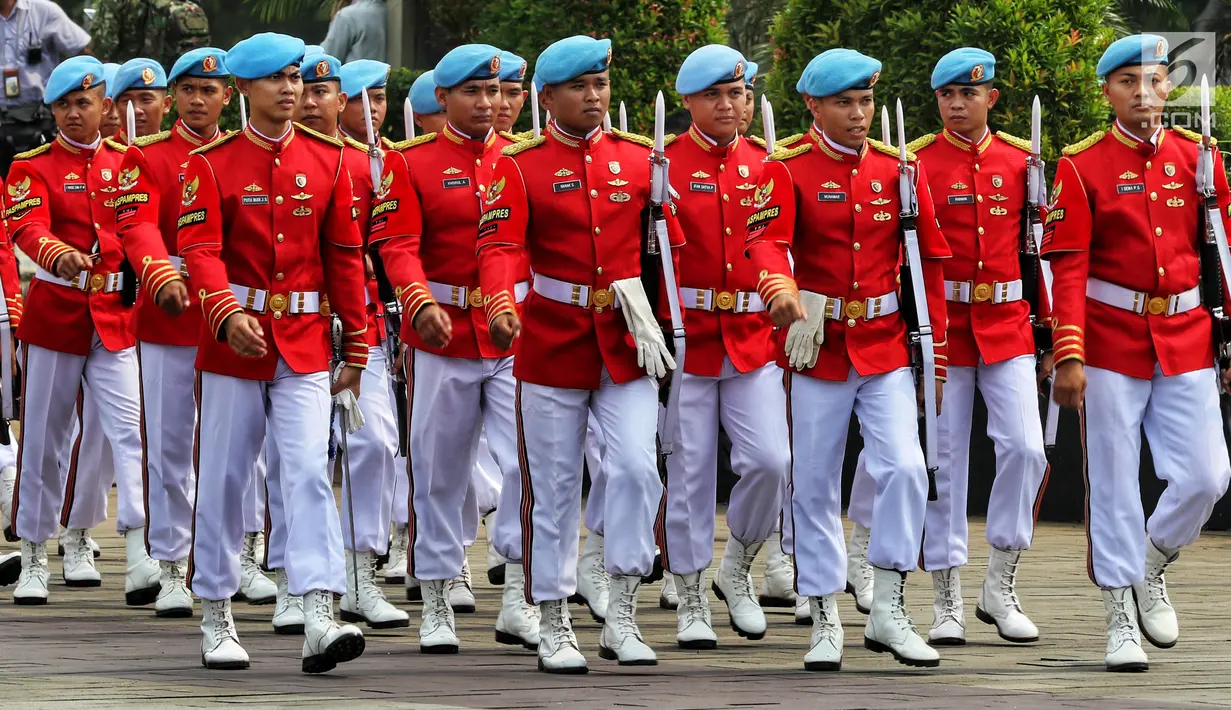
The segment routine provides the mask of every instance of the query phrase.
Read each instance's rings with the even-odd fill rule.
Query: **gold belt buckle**
[[[287,308],[288,300],[286,296],[282,294],[274,294],[269,300],[269,309],[277,313],[283,312]]]
[[[611,290],[607,289],[594,289],[591,293],[591,305],[594,307],[595,313],[601,313],[603,309],[611,305],[613,300]]]
[[[865,313],[865,303],[860,300],[851,300],[846,305],[845,310],[847,317],[851,319],[859,319],[863,317]]]
[[[105,278],[103,274],[99,274],[95,273],[90,277],[89,284],[92,293],[97,293],[102,289],[105,283]]]
[[[470,308],[479,308],[483,306],[483,297],[480,288],[476,288],[469,291],[468,301]]]
[[[974,302],[985,302],[991,299],[992,293],[992,286],[986,283],[979,283],[974,290]]]
[[[735,295],[726,291],[718,293],[717,298],[717,307],[721,310],[732,310],[735,304]]]
[[[1147,305],[1147,311],[1153,315],[1160,315],[1166,312],[1167,308],[1167,299],[1160,297],[1155,297],[1150,299]]]

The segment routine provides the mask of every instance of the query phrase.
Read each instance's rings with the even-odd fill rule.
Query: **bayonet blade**
[[[1037,159],[1041,156],[1041,105],[1039,97],[1036,95],[1033,100],[1031,112],[1031,153]]]
[[[373,188],[379,190],[383,168],[379,151],[379,144],[375,135],[369,95],[366,86],[361,92],[363,113],[365,124],[369,158],[369,164]]]
[[[127,141],[128,145],[132,145],[136,137],[136,125],[134,104],[130,101],[127,105],[126,114],[126,121]]]
[[[409,140],[415,138],[415,126],[411,101],[408,96],[404,102],[404,124],[406,139]]]
[[[774,120],[772,104],[767,95],[762,95],[762,119],[767,155],[772,155],[776,149],[776,129],[774,124]]]
[[[889,111],[887,106],[882,106],[881,118],[882,142],[887,145],[892,145],[891,140]]]
[[[1203,74],[1201,81],[1201,132],[1204,144],[1208,146],[1210,142],[1210,115],[1209,86],[1207,76]]]
[[[612,124],[610,112],[607,112],[604,117],[602,127],[604,132],[610,133],[612,129]]]
[[[531,81],[531,105],[532,127],[532,134],[534,138],[540,138],[541,132],[539,106],[539,99],[536,81]]]
[[[655,102],[654,139],[654,152],[660,157],[663,155],[665,147],[665,102],[662,91],[659,91],[656,97]]]
[[[239,102],[241,121],[241,129],[247,127],[248,121],[246,103],[244,95],[241,93],[239,96]]]
[[[907,161],[907,153],[905,135],[904,113],[901,98],[896,100],[896,110],[897,132],[899,144],[898,145],[900,160],[904,165]]]
[[[625,103],[621,100],[619,107],[619,125],[622,132],[628,132],[628,118]]]

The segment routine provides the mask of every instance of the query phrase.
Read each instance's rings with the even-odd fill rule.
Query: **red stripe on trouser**
[[[519,380],[516,385],[515,400],[519,466],[521,470],[522,482],[522,498],[520,512],[522,531],[522,561],[524,573],[524,593],[527,603],[534,604],[532,593],[533,566],[532,562],[533,546],[533,518],[534,498],[526,445],[522,409],[522,384]]]
[[[263,531],[265,541],[261,564],[264,569],[269,570],[268,560],[270,545],[269,543],[272,526],[272,519],[270,513],[268,479],[267,475],[264,485],[265,491],[264,522]]]
[[[14,492],[10,510],[11,514],[10,525],[15,535],[17,531],[17,519],[19,503],[20,481],[21,481],[23,453],[25,449],[24,444],[24,435],[27,428],[23,425],[26,421],[25,408],[26,396],[21,397],[19,421],[23,424],[19,432],[18,451]],[[27,364],[28,346],[22,346],[21,392],[26,393],[28,367]]]
[[[62,527],[68,527],[75,500],[75,491],[78,472],[80,451],[83,441],[85,423],[83,415],[84,391],[79,389],[76,405],[76,411],[79,429],[78,435],[74,443],[71,456],[69,469],[64,486],[64,493],[62,511],[60,522]],[[101,465],[100,461],[94,461],[95,465]],[[17,515],[14,510],[14,520]]]
[[[672,568],[670,558],[666,525],[666,519],[669,487],[671,478],[670,467],[666,467],[666,473],[663,479],[663,492],[660,499],[660,504],[656,516],[654,531],[657,545],[660,549],[662,567],[669,574]]]
[[[1085,531],[1087,542],[1087,570],[1089,578],[1094,584],[1098,586],[1093,561],[1093,546],[1091,530],[1090,500],[1089,459],[1088,455],[1085,411],[1084,404],[1079,410],[1082,453],[1083,457],[1082,472],[1086,490],[1084,507],[1085,515]]]
[[[186,579],[191,590],[194,570],[196,508],[199,498],[198,494],[201,475],[199,462],[200,452],[200,430],[203,407],[202,402],[203,391],[202,382],[202,373],[198,370],[196,374],[194,390],[196,405],[196,421],[194,429],[193,458],[193,467],[197,474],[194,486],[192,525],[191,526],[191,542]]]
[[[140,421],[140,429],[142,461],[143,503],[146,522],[144,536],[144,542],[147,554],[150,554],[150,505],[149,501],[150,491],[149,464],[147,433],[147,421],[145,413],[145,398],[141,345],[139,340],[136,345],[136,353],[138,364],[139,403]]]
[[[787,485],[791,494],[787,497],[786,503],[789,507],[791,512],[792,542],[794,543],[793,495],[794,494],[793,477],[794,468],[792,398],[792,372],[784,371],[783,377],[786,405],[786,421],[788,433],[788,445],[789,455],[788,478]],[[798,595],[798,567],[793,543],[791,552],[793,577],[793,588]]]
[[[403,364],[407,388],[406,426],[407,430],[406,472],[408,481],[407,502],[408,517],[407,524],[407,545],[408,575],[413,577],[415,572],[415,558],[416,518],[413,502],[415,487],[413,473],[413,453],[411,442],[415,380],[414,379],[415,371],[414,364],[417,351],[411,350],[406,353]]]

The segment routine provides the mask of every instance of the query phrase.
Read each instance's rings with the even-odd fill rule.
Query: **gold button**
[[[860,251],[861,249],[861,244],[858,242],[854,242],[852,247],[854,251]]]
[[[725,164],[720,164],[720,172],[725,172]]]
[[[276,235],[276,241],[280,243],[284,241],[284,234],[280,233]]]
[[[597,189],[593,189],[590,192],[590,196],[595,199],[598,195]]]
[[[852,284],[852,289],[854,290],[858,290],[859,288],[859,284],[857,281]]]
[[[479,186],[479,190],[480,192],[484,192],[487,190],[486,189],[485,185],[481,184]]]
[[[858,170],[856,169],[852,169],[851,174],[853,176],[857,176],[858,174]]]
[[[600,265],[596,270],[596,273],[599,275],[603,274],[603,269]]]
[[[280,166],[280,158],[275,158],[275,162],[274,160],[276,166]]]
[[[601,233],[601,229],[599,227],[595,227],[594,229],[594,233],[595,235],[599,235]]]
[[[856,204],[854,209],[857,213],[862,212],[862,205],[858,204]]]
[[[281,311],[277,311],[273,313],[273,318],[277,320],[277,319],[281,319],[283,317],[283,313]]]
[[[481,159],[476,159],[475,161],[475,165],[477,166],[481,166],[483,164],[482,163]]]
[[[733,264],[727,262],[726,266],[726,270],[729,272],[733,271]]]
[[[1151,192],[1150,195],[1150,199],[1155,202],[1158,198],[1157,192]]]
[[[588,155],[586,156],[585,157],[585,162],[588,163],[592,163],[592,157]]]
[[[96,197],[96,193],[93,191],[91,191],[90,194],[90,198],[93,199]]]
[[[725,228],[725,234],[729,235],[732,234],[732,230],[730,227],[726,227],[728,228]]]
[[[1152,161],[1147,161],[1146,164],[1146,168],[1147,170],[1152,168]]]
[[[976,163],[975,165],[974,163],[974,170],[977,172],[981,171],[980,170],[980,165]]]
[[[275,200],[275,203],[279,205],[283,204],[284,200],[285,199],[281,196],[277,196]]]
[[[980,235],[984,235],[985,231],[983,227],[979,227],[976,232]]]
[[[984,197],[981,195],[976,196],[977,202],[981,203],[984,201]]]
[[[275,276],[275,280],[280,281],[284,280],[284,275],[282,272],[278,272]]]
[[[87,163],[87,167],[86,165],[87,170],[91,169],[92,167],[92,163]]]
[[[1160,227],[1156,227],[1154,231],[1156,236],[1161,236],[1163,232],[1162,228]]]
[[[848,327],[853,327],[857,324],[856,323],[855,319],[848,319],[847,322]]]
[[[728,194],[723,194],[723,201],[725,202],[729,202],[729,198],[730,199]]]
[[[93,224],[95,230],[99,230],[101,229],[101,225],[99,223],[95,222],[94,225]]]
[[[977,265],[977,268],[981,270],[984,268],[984,262],[980,261],[979,261]]]
[[[1158,272],[1160,276],[1165,276],[1165,270],[1163,267],[1159,267]]]

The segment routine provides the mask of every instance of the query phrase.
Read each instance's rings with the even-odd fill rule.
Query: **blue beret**
[[[105,69],[103,63],[91,56],[82,55],[69,58],[59,64],[52,72],[47,81],[44,93],[45,104],[51,104],[70,92],[89,89],[105,81]]]
[[[318,44],[311,45],[305,45],[305,56],[309,55],[322,54],[326,54],[325,50],[323,46]]]
[[[142,58],[134,58],[124,63],[117,71],[112,83],[108,86],[107,94],[114,98],[131,89],[158,89],[165,90],[167,86],[167,78],[161,65],[152,59]]]
[[[104,63],[104,80],[107,86],[106,92],[106,96],[110,98],[114,98],[111,93],[111,88],[113,85],[116,74],[120,67],[120,64],[114,63]]]
[[[503,82],[520,82],[524,81],[527,69],[527,62],[522,57],[507,51],[502,51],[500,59],[501,63],[500,72],[500,80]]]
[[[711,44],[699,48],[690,53],[681,66],[677,76],[675,87],[677,92],[682,95],[693,94],[704,90],[716,84],[723,84],[737,81],[745,77],[746,61],[740,52],[727,46],[718,44]]]
[[[808,63],[797,81],[796,87],[796,91],[801,94],[805,94],[805,78],[809,73],[812,70],[831,53],[838,51],[837,49],[831,49],[816,56]]]
[[[288,66],[302,64],[305,46],[302,40],[282,34],[274,33],[259,33],[237,43],[227,54],[227,67],[235,78],[250,80],[270,76],[284,69]]]
[[[499,77],[501,67],[500,56],[502,51],[492,45],[478,44],[468,44],[456,47],[448,52],[438,63],[433,72],[436,86],[443,88],[451,88],[471,79],[485,80]]]
[[[948,84],[975,85],[991,82],[995,75],[995,56],[981,48],[963,47],[952,51],[942,57],[937,63],[931,76],[931,88],[936,90]]]
[[[340,72],[342,66],[340,60],[329,54],[316,54],[314,55],[305,55],[301,67],[302,80],[304,84],[330,81],[342,82]]]
[[[566,38],[553,43],[540,54],[536,62],[536,71],[534,80],[540,87],[565,82],[583,74],[603,72],[609,68],[612,55],[610,39],[598,40],[588,36],[579,35]]]
[[[221,49],[210,47],[204,47],[188,51],[176,61],[167,77],[169,83],[173,84],[176,80],[182,76],[208,78],[222,78],[230,76],[226,64],[227,53]]]
[[[350,98],[358,98],[364,89],[370,90],[385,87],[390,73],[390,65],[374,60],[361,59],[349,62],[341,67],[342,92]]]
[[[412,84],[409,94],[411,101],[412,111],[417,114],[428,115],[443,112],[444,108],[438,102],[435,95],[436,84],[434,78],[434,72],[430,70],[420,75]]]
[[[749,87],[753,87],[759,71],[759,66],[756,62],[748,61],[746,65],[744,76],[746,85]]]
[[[1117,69],[1127,65],[1167,64],[1169,47],[1166,39],[1158,35],[1150,34],[1139,34],[1122,38],[1112,43],[1099,60],[1096,71],[1098,77],[1102,79]]]
[[[834,95],[853,88],[866,89],[872,87],[878,79],[882,65],[880,61],[862,54],[854,50],[839,48],[823,53],[816,63],[806,70],[802,80],[804,93],[819,98]]]

